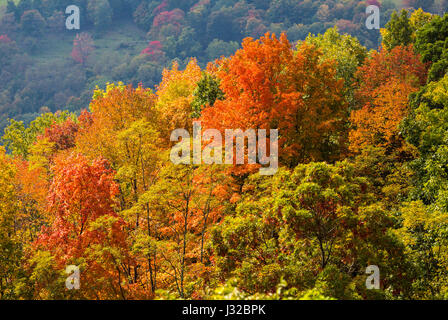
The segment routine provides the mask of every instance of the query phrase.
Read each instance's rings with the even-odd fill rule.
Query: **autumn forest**
[[[32,120],[24,121],[8,117],[0,144],[0,299],[113,299],[295,299],[388,299],[448,299],[448,16],[425,8],[395,10],[381,30],[378,46],[366,36],[361,40],[337,26],[292,41],[288,32],[267,32],[240,40],[231,52],[206,63],[187,52],[182,60],[170,60],[160,73],[162,79],[152,86],[136,81],[116,81],[94,88],[87,104],[79,110],[40,110]],[[176,142],[169,138],[174,129],[183,128],[192,133],[194,120],[200,122],[203,129],[215,129],[224,134],[225,129],[278,129],[278,171],[272,175],[260,175],[260,164],[174,164],[169,155]],[[18,47],[12,36],[0,32],[0,79],[13,79],[10,59]],[[162,42],[152,42],[140,53],[157,65],[168,54]],[[366,267],[376,265],[379,271],[379,289],[366,286]],[[67,288],[68,266],[79,270],[79,288]],[[92,68],[88,60],[72,62],[81,70]],[[92,40],[85,34],[76,37],[80,45]],[[7,92],[20,88],[12,82]]]

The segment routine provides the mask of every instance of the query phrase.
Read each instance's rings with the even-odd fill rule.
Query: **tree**
[[[182,31],[182,27],[184,23],[185,14],[183,10],[177,8],[170,11],[163,11],[158,14],[154,17],[150,31],[148,33],[149,36],[154,39],[163,40],[170,36],[178,36]]]
[[[21,17],[20,21],[22,30],[26,33],[30,35],[33,35],[37,36],[41,34],[46,26],[46,22],[44,18],[42,16],[39,11],[35,10],[27,10],[29,11],[25,11]]]
[[[19,276],[21,261],[23,253],[23,247],[19,240],[15,231],[16,227],[15,222],[18,209],[16,202],[16,198],[14,182],[15,169],[12,163],[7,159],[4,148],[0,148],[0,299],[15,299],[14,289],[15,281]]]
[[[51,16],[47,18],[47,24],[49,28],[56,32],[63,30],[66,28],[65,25],[65,21],[66,17],[63,13],[62,11],[54,11],[52,15]]]
[[[30,10],[34,9],[32,5],[32,0],[23,0],[18,3],[17,8],[18,18],[20,18],[26,11],[30,11]]]
[[[48,139],[49,142],[54,143],[56,150],[64,150],[72,148],[75,146],[75,136],[79,128],[77,123],[70,118],[61,123],[60,124],[56,123],[50,127],[45,129],[44,137]]]
[[[244,17],[248,9],[243,7],[248,4],[239,2],[241,3],[237,3],[232,7],[223,7],[218,10],[212,12],[207,20],[206,31],[207,38],[211,40],[214,39],[219,39],[227,42],[230,41],[240,41],[243,35],[242,32],[242,26],[244,22]]]
[[[84,66],[89,55],[91,54],[94,49],[94,44],[93,40],[89,34],[87,33],[79,33],[81,34],[77,34],[75,38],[73,43],[73,47],[71,55],[74,60]]]
[[[18,159],[14,159],[15,173],[14,183],[15,189],[17,207],[19,209],[15,217],[16,228],[16,235],[24,247],[28,248],[31,243],[36,239],[42,226],[52,222],[52,218],[46,211],[47,198],[50,178],[44,170],[40,167],[33,167],[29,162]]]
[[[431,21],[434,16],[431,13],[425,12],[420,8],[419,9],[414,11],[411,15],[409,20],[414,31],[413,38],[415,42],[416,32],[419,30],[424,26]]]
[[[402,202],[407,200],[413,190],[413,182],[415,178],[415,172],[409,166],[407,161],[417,158],[417,151],[410,148],[413,152],[406,150],[411,154],[406,158],[396,153],[389,153],[385,148],[377,146],[367,146],[354,158],[352,162],[355,169],[355,174],[364,177],[368,179],[375,197],[380,200],[386,210],[396,210],[400,206]]]
[[[194,99],[193,93],[202,76],[201,70],[197,63],[196,59],[191,59],[184,70],[179,70],[179,65],[175,62],[170,70],[166,68],[163,72],[163,78],[157,89],[156,93],[158,97],[155,108],[160,116],[160,121],[161,137],[168,141],[172,131],[179,128],[183,128],[188,130],[192,128],[192,120],[190,116],[192,111],[192,103]]]
[[[357,76],[361,80],[356,95],[361,104],[372,99],[371,92],[376,89],[382,86],[393,78],[401,81],[410,80],[417,86],[425,85],[427,72],[427,64],[421,62],[419,54],[415,53],[412,46],[404,47],[399,46],[389,51],[382,49],[379,51],[373,51],[364,64],[359,68]]]
[[[20,18],[18,9],[14,1],[12,0],[8,0],[7,3],[6,9],[6,13],[10,13],[14,14],[15,19],[18,20]]]
[[[435,15],[432,20],[426,24],[417,32],[415,46],[417,51],[421,56],[423,61],[431,64],[428,76],[428,81],[436,81],[443,78],[448,67],[448,53],[445,46],[448,36],[448,32],[446,27],[448,23],[448,14],[446,14],[442,17]]]
[[[113,10],[110,5],[108,0],[88,0],[87,9],[88,15],[90,20],[94,25],[96,30],[103,30],[109,27],[112,21]]]
[[[105,160],[97,159],[90,163],[86,158],[80,155],[73,154],[66,158],[57,159],[54,171],[54,177],[50,188],[48,200],[48,211],[56,217],[50,226],[43,228],[35,244],[35,249],[49,251],[55,259],[60,270],[71,264],[81,265],[81,270],[88,270],[83,277],[85,283],[80,290],[82,296],[93,298],[127,298],[123,282],[129,282],[131,278],[125,266],[130,261],[126,249],[124,229],[124,221],[115,213],[114,209],[118,192],[118,186],[114,181],[114,174]]]
[[[446,170],[448,164],[448,160],[446,152],[446,138],[448,131],[447,123],[448,115],[448,110],[446,107],[446,102],[448,98],[448,75],[437,82],[431,82],[425,89],[422,94],[421,100],[403,122],[400,128],[407,141],[417,148],[420,156],[411,163],[411,168],[415,171],[416,175],[413,181],[414,188],[413,193],[413,199],[420,199],[426,204],[435,204],[444,210],[448,209],[447,193],[448,187],[446,181],[447,177]]]
[[[213,106],[216,100],[224,100],[224,95],[219,87],[219,83],[217,79],[213,76],[206,72],[204,72],[200,81],[198,82],[197,87],[193,93],[194,99],[192,103],[192,107],[193,111],[191,116],[194,118],[199,118],[201,114],[202,109],[208,106]]]
[[[321,58],[323,60],[336,61],[337,63],[336,69],[338,78],[343,79],[345,88],[345,96],[347,101],[353,109],[355,103],[354,92],[355,75],[357,70],[364,62],[367,56],[367,49],[361,45],[357,39],[347,34],[341,35],[338,31],[337,27],[335,27],[327,30],[323,35],[308,35],[305,41],[316,46],[317,48],[321,49],[323,54]]]
[[[349,134],[350,144],[350,149],[355,152],[359,152],[364,147],[368,145],[384,147],[390,151],[400,145],[399,129],[398,124],[409,114],[408,101],[409,95],[419,90],[409,82],[401,82],[396,79],[392,79],[383,86],[372,92],[374,99],[371,103],[368,103],[360,109],[352,111],[350,119],[353,127]]]
[[[409,18],[409,14],[407,10],[402,9],[399,16],[396,11],[393,12],[390,21],[386,25],[386,29],[382,29],[381,32],[383,39],[383,46],[388,50],[390,50],[397,46],[407,46],[413,42],[413,33],[414,31]]]
[[[439,299],[447,297],[448,279],[446,260],[446,232],[448,224],[448,220],[445,212],[440,212],[436,207],[426,206],[420,201],[407,202],[403,204],[401,217],[402,219],[401,228],[396,231],[398,236],[406,246],[406,252],[412,264],[411,272],[413,276],[412,283],[412,299]]]
[[[96,158],[99,153],[110,162],[115,169],[119,165],[122,152],[117,145],[118,137],[119,133],[129,128],[130,125],[137,120],[144,119],[151,124],[157,123],[157,117],[154,109],[155,101],[155,96],[152,90],[141,87],[134,88],[130,85],[126,86],[121,83],[116,84],[108,84],[106,90],[96,89],[90,106],[91,115],[87,111],[82,114],[83,120],[76,141],[76,145],[81,152],[92,159]]]
[[[239,45],[238,43],[233,41],[229,42],[227,42],[217,39],[215,39],[211,42],[210,42],[206,50],[208,61],[213,61],[224,56],[228,57],[229,56],[235,53],[238,48],[239,50]]]
[[[160,41],[151,41],[148,45],[141,53],[141,54],[145,54],[151,57],[151,59],[155,60],[156,61],[160,61],[163,57],[162,45]]]
[[[148,224],[151,220],[156,227],[148,236],[151,243],[157,247],[157,254],[160,282],[164,283],[166,288],[176,290],[179,297],[184,298],[191,296],[202,285],[206,284],[209,272],[207,266],[210,262],[205,259],[204,246],[208,227],[222,217],[223,207],[222,201],[228,197],[229,193],[226,187],[228,181],[223,170],[217,166],[206,166],[197,168],[193,165],[177,166],[169,162],[163,169],[156,184],[141,196],[140,206],[149,206]],[[197,272],[201,273],[201,277],[197,277]]]
[[[334,152],[340,147],[338,143],[339,133],[347,106],[343,97],[343,81],[336,79],[336,71],[330,61],[320,61],[321,53],[314,46],[304,43],[295,51],[291,50],[291,45],[284,34],[279,38],[268,33],[259,40],[245,39],[241,48],[233,56],[218,63],[216,75],[220,82],[220,87],[225,96],[225,100],[217,100],[213,107],[203,109],[200,119],[206,127],[220,130],[229,129],[278,129],[281,135],[279,146],[282,163],[290,165],[300,162],[318,159],[328,159],[335,156]]]
[[[283,278],[287,284],[285,289],[295,288],[296,292],[303,292],[315,287],[321,289],[326,295],[337,298],[374,297],[365,287],[365,265],[375,264],[390,274],[399,274],[403,264],[402,246],[396,245],[396,237],[389,232],[394,223],[391,214],[374,200],[367,178],[356,175],[354,166],[345,161],[334,164],[318,163],[301,164],[292,170],[281,169],[276,175],[267,179],[257,174],[250,176],[242,189],[241,200],[237,202],[236,210],[212,230],[212,243],[219,278],[236,277],[238,288],[244,292],[273,293]],[[383,281],[384,287],[389,287],[393,290],[402,290],[401,283],[395,279]]]
[[[386,148],[389,153],[402,149],[402,140],[398,126],[409,112],[408,98],[410,94],[417,92],[420,86],[424,84],[426,77],[426,65],[420,62],[419,56],[415,54],[412,45],[407,47],[397,46],[389,52],[383,49],[379,52],[374,52],[359,70],[357,75],[361,82],[356,93],[358,100],[362,107],[351,112],[351,118],[352,128],[349,134],[350,150],[355,153],[367,146],[380,146]]]

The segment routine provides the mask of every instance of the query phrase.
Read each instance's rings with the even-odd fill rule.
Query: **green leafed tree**
[[[208,106],[213,106],[216,100],[224,100],[224,94],[219,87],[219,80],[214,77],[208,73],[204,72],[202,78],[198,83],[197,87],[193,93],[194,99],[192,103],[192,118],[199,118],[203,109]]]
[[[431,21],[426,24],[416,32],[416,40],[415,45],[416,49],[420,54],[424,62],[430,62],[431,65],[428,76],[428,82],[433,81],[437,81],[443,77],[448,69],[448,14],[446,14],[442,17],[435,15]]]
[[[407,10],[404,9],[398,14],[395,10],[392,14],[390,21],[386,24],[386,28],[382,30],[383,44],[387,50],[390,50],[397,46],[407,46],[413,42],[413,29],[409,18],[409,14]]]
[[[378,294],[365,289],[364,267],[373,264],[378,265],[382,271],[388,274],[397,274],[403,265],[402,247],[396,244],[396,238],[390,231],[393,221],[392,217],[381,203],[375,203],[375,198],[370,192],[370,187],[367,179],[356,175],[353,166],[346,162],[333,165],[322,163],[312,163],[305,165],[298,165],[293,171],[281,170],[271,179],[266,179],[256,174],[249,178],[242,190],[241,200],[237,203],[235,212],[214,229],[212,238],[218,274],[222,277],[235,276],[238,280],[238,287],[248,292],[274,292],[282,277],[292,287],[304,292],[315,287],[325,295],[341,299],[371,298]],[[388,280],[383,283],[384,287],[402,290],[401,284],[392,280]]]

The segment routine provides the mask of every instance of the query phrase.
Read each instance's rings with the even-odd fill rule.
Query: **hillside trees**
[[[43,229],[35,244],[37,250],[48,251],[54,256],[58,267],[65,269],[65,266],[70,264],[81,265],[86,283],[95,283],[96,287],[88,286],[83,286],[81,293],[84,297],[99,298],[111,297],[126,299],[126,294],[122,285],[123,278],[129,281],[131,277],[126,266],[131,263],[127,255],[125,243],[124,222],[114,211],[115,203],[118,192],[118,186],[113,180],[113,174],[105,160],[97,159],[91,163],[83,156],[74,154],[64,159],[58,160],[54,169],[55,176],[50,187],[48,202],[48,209],[55,217],[51,225]]]
[[[210,264],[204,257],[205,253],[204,241],[208,227],[222,217],[222,202],[228,194],[223,186],[226,179],[221,168],[212,166],[200,168],[190,165],[181,167],[169,164],[162,170],[159,181],[149,191],[142,195],[140,205],[147,205],[150,211],[147,223],[153,222],[155,229],[147,234],[157,248],[157,254],[156,258],[159,262],[160,282],[169,288],[174,288],[181,298],[192,295],[196,290],[203,289],[209,280]],[[198,273],[202,274],[200,278],[196,277]]]
[[[307,1],[274,0],[266,1],[213,1],[201,0],[183,1],[143,0],[139,1],[123,0],[78,0],[75,4],[81,9],[82,31],[94,33],[100,47],[95,56],[105,54],[99,59],[87,61],[75,50],[75,61],[85,67],[93,68],[77,68],[58,52],[65,52],[65,34],[69,31],[64,28],[65,7],[73,4],[69,0],[51,1],[36,1],[20,0],[5,2],[6,12],[0,19],[0,30],[16,43],[21,53],[28,52],[33,67],[28,69],[29,76],[25,75],[26,62],[22,54],[16,55],[4,65],[9,72],[2,72],[0,103],[0,131],[6,126],[6,117],[13,117],[17,120],[30,120],[36,116],[41,107],[46,106],[52,110],[67,109],[78,111],[87,106],[89,93],[95,85],[109,81],[131,82],[135,87],[141,82],[147,87],[153,87],[160,82],[162,68],[171,66],[172,60],[177,60],[182,67],[194,56],[201,67],[222,55],[230,57],[244,37],[258,38],[268,31],[278,34],[286,32],[291,41],[302,41],[310,34],[324,33],[327,28],[338,26],[340,31],[358,37],[359,42],[370,49],[376,47],[378,36],[377,32],[369,32],[364,26],[366,4],[379,4],[375,1],[337,1],[329,0]],[[141,41],[159,41],[162,49],[149,47],[154,54],[141,56]],[[386,1],[381,4],[386,23],[395,7],[394,2]],[[436,1],[437,6],[429,6],[431,12],[438,12],[442,2]],[[69,82],[58,77],[76,73]],[[43,54],[48,56],[44,65],[39,57]],[[106,43],[112,50],[101,50]],[[122,41],[120,34],[126,34],[127,40]],[[112,24],[112,19],[121,23]],[[52,84],[53,77],[59,79]],[[21,17],[27,18],[21,23]],[[77,82],[73,87],[71,81]]]
[[[437,81],[443,77],[448,67],[448,55],[445,44],[448,37],[447,31],[448,15],[446,14],[442,17],[438,16],[434,16],[432,20],[424,25],[417,33],[415,45],[416,49],[421,55],[424,62],[431,62],[431,65],[428,76],[428,81]]]
[[[447,208],[446,131],[447,77],[427,82],[427,66],[412,44],[369,52],[354,38],[333,29],[293,45],[283,33],[279,38],[269,33],[257,40],[248,37],[234,54],[211,63],[204,70],[196,59],[176,62],[162,72],[163,79],[154,89],[118,83],[95,89],[89,108],[79,114],[61,113],[44,113],[29,124],[12,119],[1,140],[9,152],[0,151],[0,293],[2,298],[55,299],[150,299],[167,298],[200,299],[228,294],[232,297],[372,299],[441,298],[446,296],[445,215]],[[197,163],[185,165],[171,162],[173,129],[185,129],[191,133],[193,121],[201,121],[203,128],[217,129],[222,133],[227,129],[279,129],[280,157],[278,172],[272,176],[253,174],[250,166]],[[140,67],[160,66],[154,55],[164,50],[166,43],[154,42],[124,70],[138,80]],[[81,272],[81,290],[66,290],[64,284],[66,265],[79,265]],[[178,32],[173,28],[163,29],[165,12],[174,11],[174,2],[164,1],[150,10],[161,24],[160,34]],[[365,284],[365,270],[368,265],[378,265],[381,271],[380,290],[367,290]],[[308,10],[321,18],[333,16],[332,7],[308,3]],[[39,91],[42,80],[36,82],[28,97]],[[260,11],[264,4],[253,1],[250,5]],[[185,143],[191,152],[192,140],[183,137]],[[39,74],[30,72],[30,78],[39,79]],[[198,11],[211,8],[206,2]],[[188,23],[188,13],[179,23]],[[251,17],[256,20],[260,12],[253,12]],[[420,31],[430,22],[421,22]],[[180,10],[188,12],[187,3]]]
[[[84,65],[88,57],[92,52],[94,49],[94,45],[93,40],[89,34],[87,33],[79,33],[81,34],[77,34],[73,42],[72,57],[75,61],[83,65]]]
[[[362,107],[357,110],[353,110],[351,114],[351,120],[353,127],[349,134],[351,150],[355,152],[368,145],[388,148],[389,152],[395,148],[400,148],[400,139],[398,126],[409,111],[408,98],[411,93],[415,93],[426,81],[426,66],[420,61],[419,56],[415,54],[412,46],[404,47],[398,46],[389,51],[384,49],[379,52],[374,52],[367,60],[363,66],[359,68],[358,75],[361,79],[361,83],[357,92],[357,98]]]
[[[403,258],[400,247],[389,246],[397,241],[387,230],[393,223],[392,217],[378,204],[374,204],[367,180],[354,174],[354,169],[349,163],[338,163],[333,166],[323,163],[311,163],[297,166],[292,172],[284,171],[267,180],[256,174],[250,177],[244,187],[241,201],[239,201],[234,215],[227,217],[222,224],[216,227],[213,232],[213,248],[216,255],[218,271],[220,275],[226,278],[230,275],[237,276],[239,288],[251,293],[258,292],[273,292],[282,277],[292,287],[296,287],[299,291],[319,285],[332,296],[349,298],[367,294],[358,278],[364,271],[363,266],[370,263],[381,265],[381,269],[396,273],[400,262]],[[400,290],[400,284],[384,281],[383,286],[390,286]],[[371,251],[369,243],[375,243],[375,252]]]
[[[15,297],[14,292],[14,282],[20,275],[21,267],[21,261],[23,253],[23,247],[19,240],[15,231],[15,220],[18,213],[18,208],[16,204],[16,198],[14,182],[15,169],[13,164],[7,158],[5,154],[5,150],[1,147],[0,152],[0,228],[0,299],[11,299]]]
[[[281,132],[280,145],[283,164],[292,165],[305,161],[334,158],[333,152],[338,149],[339,131],[347,106],[342,97],[343,81],[336,79],[336,72],[329,61],[321,61],[319,52],[314,46],[304,43],[294,52],[284,34],[279,38],[268,33],[259,40],[245,39],[241,48],[231,58],[219,61],[216,75],[220,82],[220,87],[227,99],[217,100],[212,107],[203,109],[200,120],[208,127],[222,130],[230,128],[239,128],[243,130],[250,128],[266,129],[277,128]]]

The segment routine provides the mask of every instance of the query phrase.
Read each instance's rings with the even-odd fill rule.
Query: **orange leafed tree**
[[[401,140],[398,134],[398,125],[408,112],[408,99],[410,94],[417,91],[426,81],[426,65],[421,62],[418,55],[414,53],[412,46],[405,47],[397,46],[389,52],[383,49],[379,52],[375,52],[358,71],[358,76],[361,82],[356,94],[362,106],[360,109],[352,111],[350,119],[353,127],[349,134],[350,150],[356,152],[368,145],[387,147],[399,146]]]
[[[95,298],[126,298],[123,282],[127,275],[128,270],[125,266],[130,262],[127,253],[124,229],[124,222],[115,212],[116,197],[119,191],[118,186],[114,181],[114,174],[105,160],[99,158],[90,163],[83,155],[73,154],[66,158],[61,156],[55,160],[54,177],[48,194],[48,212],[54,216],[54,220],[49,227],[44,227],[35,244],[36,249],[48,251],[54,256],[61,269],[65,269],[69,264],[80,265],[83,273],[83,284],[81,289],[84,297]],[[92,293],[89,284],[94,285]]]
[[[329,157],[332,147],[330,141],[337,145],[339,138],[338,134],[344,115],[345,103],[342,98],[343,82],[335,78],[335,70],[331,61],[320,61],[321,52],[313,46],[303,43],[295,51],[283,33],[279,38],[268,33],[258,41],[248,37],[243,41],[242,48],[231,57],[218,62],[216,74],[220,81],[220,85],[226,99],[216,101],[213,107],[204,108],[201,119],[205,127],[221,130],[230,129],[279,129],[279,147],[280,161],[287,165],[293,165],[299,162],[325,159]]]
[[[160,116],[160,128],[162,133],[162,137],[168,140],[173,129],[183,128],[188,130],[192,128],[191,109],[191,105],[194,99],[193,92],[201,78],[201,70],[195,59],[191,59],[184,70],[179,70],[178,64],[174,63],[170,71],[168,68],[163,71],[163,80],[157,88],[157,101],[156,108]]]
[[[372,92],[375,96],[372,102],[364,105],[362,109],[351,112],[351,121],[357,128],[349,133],[350,147],[351,151],[357,151],[368,145],[374,145],[384,147],[391,146],[398,142],[398,126],[401,121],[408,113],[408,97],[410,93],[417,91],[417,88],[408,82],[401,82],[397,79],[391,79],[385,86],[377,88]]]

